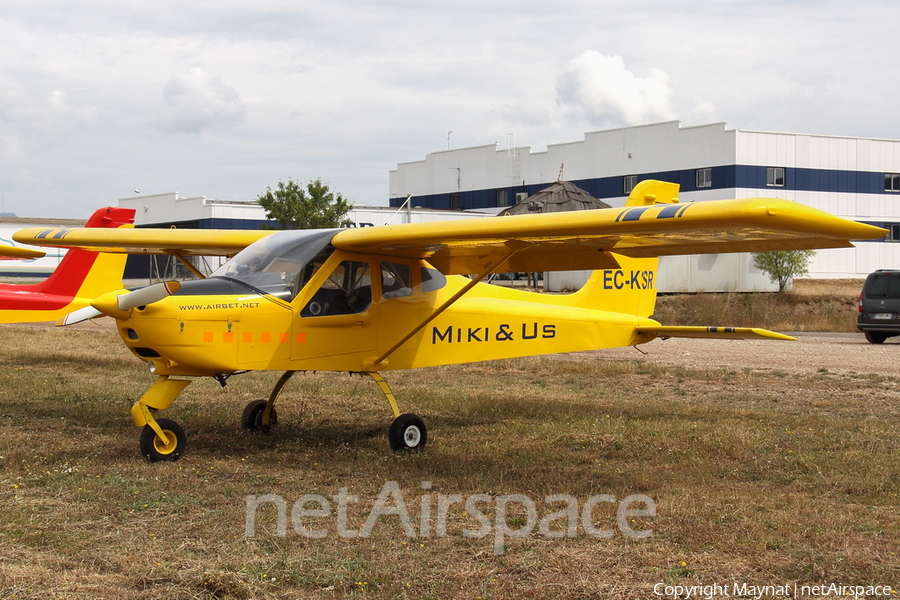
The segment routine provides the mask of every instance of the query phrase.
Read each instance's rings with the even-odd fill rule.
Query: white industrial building
[[[680,184],[681,201],[758,197],[777,197],[805,204],[846,218],[882,226],[892,230],[885,240],[861,242],[853,249],[819,250],[811,265],[810,278],[860,278],[878,268],[900,268],[900,243],[900,222],[900,140],[874,139],[727,129],[724,122],[687,128],[674,121],[586,133],[581,141],[550,145],[545,152],[533,152],[529,146],[500,148],[498,144],[433,152],[420,161],[401,163],[390,174],[391,205],[398,206],[412,193],[414,206],[450,209],[480,209],[510,205],[561,178],[614,206],[623,206],[630,188],[643,179],[657,179]],[[702,257],[665,257],[660,268],[660,291],[773,289],[772,284],[753,267],[748,255]]]
[[[679,183],[682,202],[768,196],[800,202],[849,219],[886,227],[891,232],[884,240],[858,242],[856,248],[819,250],[811,265],[810,278],[861,278],[877,268],[900,268],[900,227],[900,140],[873,139],[729,129],[722,123],[685,128],[675,121],[586,133],[581,141],[551,145],[539,153],[508,142],[504,150],[498,144],[433,152],[420,161],[401,163],[389,175],[389,207],[354,207],[349,216],[356,226],[487,217],[559,180],[566,180],[613,206],[622,206],[631,188],[639,181],[650,178]],[[205,229],[258,229],[266,223],[265,212],[255,201],[225,201],[201,197],[181,198],[175,192],[119,199],[119,206],[135,208],[137,227],[181,227]],[[766,276],[754,269],[749,254],[663,257],[657,283],[661,292],[776,290]],[[584,273],[550,274],[546,279],[551,289],[574,288],[584,279]],[[45,274],[52,265],[9,260],[6,269]],[[147,256],[142,264],[129,265],[133,276],[142,276],[148,271]],[[29,219],[12,219],[4,225],[10,233]],[[162,277],[169,266],[149,265]]]
[[[516,203],[560,179],[568,181],[609,204],[622,207],[631,188],[639,181],[650,178],[679,183],[682,202],[767,196],[800,202],[843,217],[885,227],[892,232],[882,241],[859,241],[856,248],[820,250],[811,262],[810,278],[861,278],[875,269],[900,267],[900,243],[900,218],[900,140],[892,140],[728,129],[721,123],[685,128],[675,121],[586,133],[581,141],[551,145],[539,152],[510,144],[504,149],[497,144],[429,153],[424,160],[399,164],[390,174],[390,207],[356,207],[349,216],[357,226],[481,217]],[[121,199],[118,205],[137,208],[137,226],[211,228],[258,228],[265,220],[264,210],[254,201],[232,202],[203,198],[181,198],[175,193]],[[749,254],[663,257],[657,285],[662,292],[775,290],[775,284],[754,268]],[[548,274],[547,283],[551,289],[576,288],[584,278],[584,273]]]

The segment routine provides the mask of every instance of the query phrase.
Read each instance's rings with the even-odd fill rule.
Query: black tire
[[[249,431],[262,432],[267,432],[277,424],[277,412],[274,405],[270,411],[269,426],[263,425],[262,420],[263,413],[267,403],[267,400],[256,400],[249,403],[245,408],[241,417],[241,422],[242,428]]]
[[[393,422],[389,430],[389,440],[392,450],[397,451],[415,452],[423,449],[427,442],[427,429],[423,421],[417,415],[408,413],[397,417]]]
[[[169,444],[163,444],[161,440],[150,426],[146,425],[140,434],[140,449],[143,456],[151,462],[170,462],[178,460],[183,453],[186,445],[186,436],[182,427],[174,421],[167,419],[158,419],[157,423],[169,440]]]
[[[866,339],[869,343],[876,344],[882,344],[886,340],[888,336],[886,333],[878,332],[871,332],[865,332]]]

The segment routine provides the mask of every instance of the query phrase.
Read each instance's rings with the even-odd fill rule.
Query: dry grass
[[[661,296],[658,300],[654,318],[667,325],[711,325],[753,327],[761,327],[779,331],[801,331],[844,332],[856,331],[857,307],[857,296],[841,295],[811,295],[796,293],[722,293]]]
[[[900,380],[876,376],[823,373],[790,380],[776,372],[698,371],[623,361],[512,360],[387,374],[403,406],[424,416],[432,437],[425,453],[395,456],[387,448],[388,409],[370,380],[339,374],[306,374],[292,379],[281,402],[278,428],[268,436],[242,434],[236,421],[246,402],[267,395],[275,374],[236,376],[225,389],[208,380],[195,382],[165,414],[185,425],[189,452],[176,464],[147,464],[137,455],[137,429],[130,423],[129,406],[152,381],[140,362],[125,353],[113,332],[8,326],[0,328],[4,383],[0,395],[0,598],[649,598],[655,583],[683,584],[744,582],[760,585],[791,582],[900,585],[900,456],[897,452]],[[536,534],[507,542],[505,555],[494,555],[491,539],[468,539],[459,533],[476,524],[462,512],[453,513],[447,538],[406,538],[396,517],[384,517],[370,538],[342,539],[334,534],[334,520],[323,522],[333,533],[320,540],[275,536],[273,510],[260,510],[257,536],[245,538],[245,496],[273,493],[292,503],[307,492],[331,496],[342,486],[361,500],[350,507],[349,526],[358,529],[386,481],[398,481],[411,510],[418,510],[422,481],[433,481],[432,494],[525,494],[539,502],[548,494],[569,494],[583,501],[593,494],[647,494],[656,501],[658,514],[633,525],[653,528],[652,538],[548,539]],[[883,402],[862,402],[857,393],[875,389]],[[604,507],[596,517],[611,524],[615,517]]]

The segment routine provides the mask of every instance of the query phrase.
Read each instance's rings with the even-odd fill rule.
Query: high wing
[[[616,268],[614,253],[637,258],[671,255],[851,247],[851,240],[873,239],[885,236],[884,229],[843,219],[798,203],[770,198],[663,204],[560,213],[500,217],[487,219],[423,223],[345,230],[334,236],[333,245],[344,250],[383,255],[424,258],[444,273],[477,273],[482,265],[509,252],[513,244],[523,247],[496,271],[529,271]]]
[[[168,229],[106,229],[76,228],[54,229],[38,227],[18,231],[13,236],[14,241],[48,247],[79,247],[87,250],[111,253],[175,255],[232,256],[250,244],[274,232],[270,230],[226,230]]]
[[[633,192],[627,207],[583,211],[394,225],[343,230],[336,233],[331,243],[338,249],[382,256],[426,259],[444,274],[480,273],[486,265],[516,250],[495,272],[618,268],[615,254],[638,258],[668,255],[852,247],[851,240],[877,239],[886,235],[884,229],[843,219],[798,203],[772,198],[760,198],[678,203],[676,184],[644,181],[639,199]],[[78,247],[109,252],[181,255],[232,255],[272,231],[157,229],[53,229],[31,228],[15,233],[14,241],[41,246]]]

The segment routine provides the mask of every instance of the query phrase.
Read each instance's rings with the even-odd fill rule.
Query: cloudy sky
[[[35,217],[86,218],[93,209],[132,194],[178,191],[182,197],[201,195],[227,200],[251,200],[280,180],[320,178],[358,205],[387,204],[389,169],[448,147],[457,148],[498,142],[505,149],[508,135],[537,151],[555,143],[580,140],[587,131],[677,119],[685,126],[724,121],[732,128],[900,139],[900,68],[897,26],[900,6],[896,0],[696,0],[680,3],[664,0],[385,0],[379,1],[213,0],[5,0],[0,6],[0,211]]]

